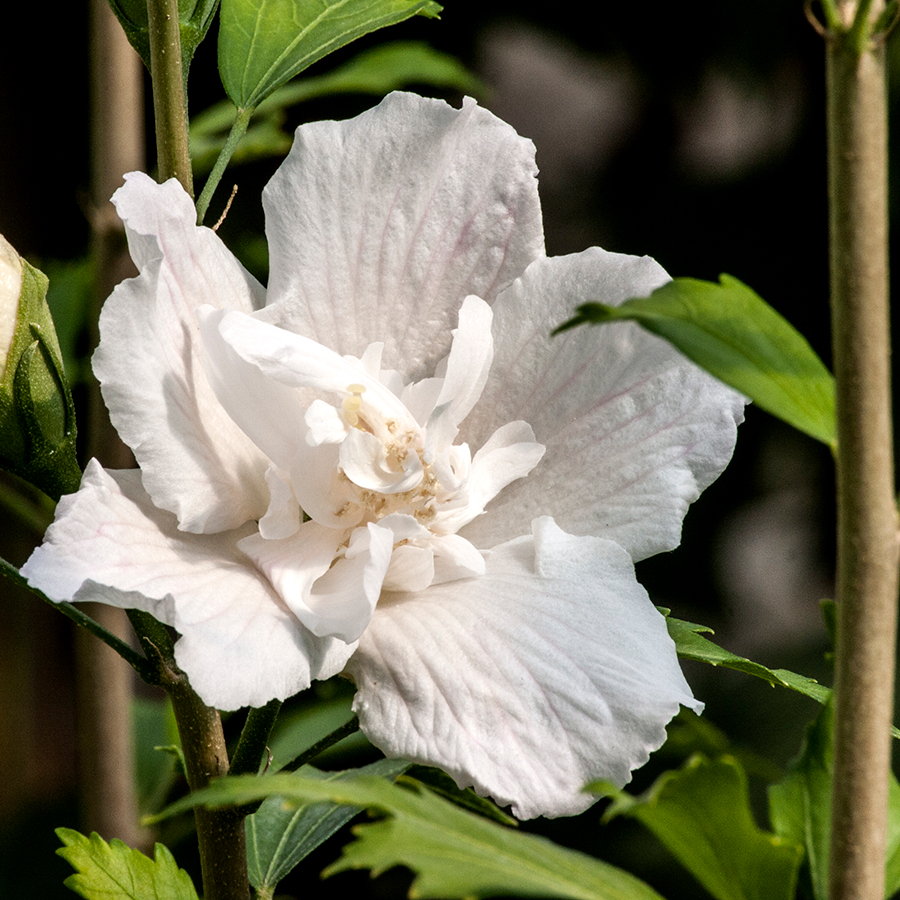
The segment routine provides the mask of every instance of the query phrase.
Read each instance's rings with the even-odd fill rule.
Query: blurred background
[[[479,101],[536,143],[548,255],[575,252],[596,244],[615,251],[654,256],[672,275],[712,279],[726,271],[750,285],[798,328],[829,363],[823,44],[804,17],[801,0],[727,4],[721,2],[549,4],[447,0],[441,21],[417,19],[361,39],[306,72],[321,75],[384,41],[419,40],[459,59],[480,82]],[[638,574],[654,601],[681,618],[713,626],[718,644],[772,667],[791,669],[831,683],[819,600],[831,596],[833,571],[833,475],[827,449],[750,407],[731,466],[691,509],[680,549],[640,564]],[[4,51],[0,56],[0,233],[51,277],[52,298],[73,353],[77,400],[90,343],[81,314],[89,288],[90,149],[88,1],[80,0],[45,9],[18,3],[4,13]],[[71,897],[61,883],[71,869],[54,855],[56,826],[80,827],[72,630],[68,621],[35,598],[0,584],[0,896]],[[734,744],[765,757],[752,787],[761,812],[764,783],[796,753],[816,704],[737,673],[687,664],[688,679],[708,708],[704,720],[724,730]],[[581,818],[534,825],[555,839],[632,868],[668,898],[702,895],[702,889],[671,864],[665,850],[635,824],[621,821],[600,828],[597,807]],[[273,156],[237,167],[227,174],[207,220],[218,218],[232,181],[241,186],[219,235],[265,281],[260,191],[280,161]],[[6,478],[0,510],[0,554],[19,566],[40,539],[41,502],[25,492],[26,515],[9,508],[23,497],[21,486]],[[346,95],[297,104],[286,111],[285,132],[306,120],[349,117],[378,102],[372,96]],[[191,67],[191,111],[194,115],[224,96],[215,70],[215,25]],[[347,689],[331,685],[290,708],[292,717],[320,717],[322,733],[346,719]],[[142,804],[158,802],[172,786],[169,756],[141,749]],[[141,746],[171,743],[154,694],[141,690]],[[371,884],[367,875],[340,875],[358,893],[403,896],[403,874],[391,873]],[[634,781],[639,790],[668,762],[663,750]],[[322,868],[339,851],[336,843],[313,854],[308,869]],[[372,760],[357,741],[335,765]],[[460,93],[413,83],[412,87],[459,104]],[[147,160],[154,160],[150,97],[146,93]],[[27,859],[28,882],[15,874]]]

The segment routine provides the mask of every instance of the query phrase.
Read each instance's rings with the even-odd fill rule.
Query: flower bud
[[[47,278],[18,255],[14,248],[0,234],[0,466],[34,484],[54,498],[77,489],[80,477],[75,451],[75,418],[71,394],[64,373],[57,336],[46,300]]]

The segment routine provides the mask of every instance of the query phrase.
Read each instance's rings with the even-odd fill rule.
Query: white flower
[[[355,120],[301,126],[291,153],[264,193],[272,275],[264,291],[210,230],[195,227],[192,203],[174,180],[162,185],[134,173],[115,198],[140,275],[118,287],[104,308],[95,366],[115,425],[138,459],[140,471],[107,472],[89,465],[80,491],[60,502],[56,523],[22,571],[53,599],[96,600],[147,610],[180,632],[175,657],[204,701],[226,710],[288,696],[343,670],[357,683],[356,707],[364,733],[388,754],[434,764],[524,816],[573,814],[592,803],[580,787],[598,777],[622,784],[665,738],[665,726],[681,704],[697,709],[661,617],[633,576],[633,561],[676,546],[685,509],[720,472],[731,455],[743,401],[662,342],[627,324],[548,335],[582,301],[620,302],[664,284],[668,277],[654,261],[593,250],[564,258],[545,259],[532,144],[471,100],[461,110],[411,95],[395,94]]]

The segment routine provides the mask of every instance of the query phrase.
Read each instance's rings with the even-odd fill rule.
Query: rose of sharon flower
[[[162,185],[134,172],[114,197],[140,276],[119,285],[105,305],[95,366],[113,422],[139,461],[140,471],[106,471],[92,461],[77,494],[63,498],[46,539],[22,571],[53,600],[94,600],[146,610],[179,632],[175,658],[204,702],[227,710],[286,697],[342,671],[358,686],[354,706],[365,734],[387,754],[435,765],[523,816],[574,814],[593,802],[580,788],[594,778],[622,784],[665,739],[665,726],[681,705],[701,710],[684,679],[663,620],[634,576],[633,561],[677,546],[685,509],[719,474],[731,456],[743,400],[664,344],[629,324],[575,330],[551,339],[550,332],[587,299],[612,304],[653,291],[669,278],[653,260],[593,250],[561,258],[545,258],[532,143],[470,100],[459,109],[399,92],[354,120],[303,125],[287,158],[264,192],[271,271],[268,289],[259,286],[208,228],[195,227],[194,205],[174,180]]]

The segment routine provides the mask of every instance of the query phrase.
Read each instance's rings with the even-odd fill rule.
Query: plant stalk
[[[173,177],[177,178],[189,195],[193,197],[192,171],[190,158],[186,96],[183,72],[179,23],[178,0],[147,0],[154,111],[159,179],[161,183]]]
[[[194,811],[202,870],[204,900],[250,900],[243,812],[234,808],[212,809],[197,807]],[[206,787],[211,779],[228,773],[229,763],[219,712],[206,706],[192,690],[185,679],[181,678],[167,686],[178,728],[184,756],[188,783],[192,792]]]
[[[236,117],[222,150],[205,184],[197,203],[197,224],[202,224],[214,193],[230,160],[240,141],[246,132],[255,110],[255,106],[244,109],[238,109]]]
[[[887,242],[887,133],[886,76],[883,44],[859,39],[858,0],[842,0],[838,7],[844,27],[830,32],[826,50],[832,330],[837,399],[837,485],[838,513],[836,707],[830,867],[830,900],[881,900],[884,888],[887,802],[894,667],[898,557],[898,520],[894,497],[890,380]],[[872,18],[883,10],[883,0],[875,0],[865,12]]]

